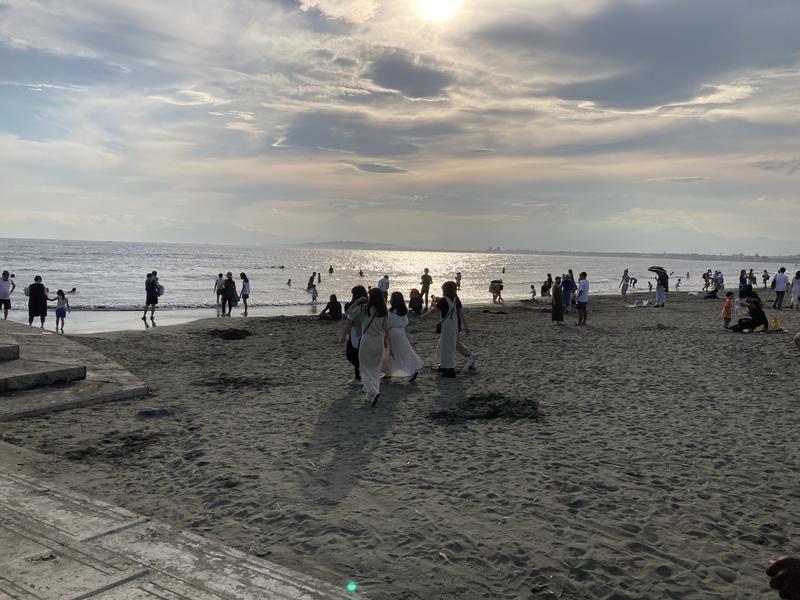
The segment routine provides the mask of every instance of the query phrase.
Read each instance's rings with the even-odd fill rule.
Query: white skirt
[[[410,376],[417,372],[424,364],[420,357],[415,352],[408,339],[405,328],[399,327],[389,329],[392,349],[394,354],[394,358],[389,357],[387,362],[391,365],[390,372],[391,376]]]
[[[363,388],[370,400],[375,396],[380,393],[380,384],[382,361],[384,353],[384,343],[383,328],[373,325],[367,331],[360,339],[359,350],[359,367]]]

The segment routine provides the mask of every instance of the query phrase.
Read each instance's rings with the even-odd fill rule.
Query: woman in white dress
[[[380,394],[380,386],[381,370],[385,349],[393,357],[389,328],[388,314],[383,293],[379,288],[374,288],[369,291],[367,304],[349,308],[347,325],[342,336],[342,343],[348,338],[351,330],[354,326],[361,329],[361,333],[358,351],[360,376],[367,402],[373,407],[377,404]]]
[[[408,310],[402,293],[398,291],[391,294],[388,318],[389,324],[389,335],[394,356],[385,355],[383,370],[385,377],[400,376],[409,376],[411,382],[415,381],[419,370],[424,364],[411,345],[406,333],[406,328],[409,322],[407,314]]]
[[[465,334],[469,334],[469,330],[463,313],[461,303],[457,295],[457,284],[452,281],[447,281],[442,286],[443,297],[438,300],[437,305],[424,316],[437,312],[440,317],[440,335],[437,345],[437,358],[442,377],[455,378],[455,369],[456,353],[460,353],[467,358],[469,370],[475,367],[476,356],[466,345],[459,341],[459,333],[463,325]]]
[[[800,309],[800,271],[797,271],[795,277],[792,281],[791,294],[791,310]]]

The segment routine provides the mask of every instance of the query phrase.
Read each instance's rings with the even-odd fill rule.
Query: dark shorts
[[[249,299],[249,294],[242,294],[240,297],[245,300]]]
[[[154,305],[158,304],[158,297],[157,293],[150,294],[148,293],[146,297],[146,304],[149,305]]]
[[[11,307],[11,300],[9,299],[0,299],[0,308],[9,309],[10,311]]]
[[[579,311],[586,311],[588,302],[577,302],[577,307]]]
[[[58,307],[55,311],[55,314],[57,318],[66,318],[67,312],[66,308],[62,307]]]

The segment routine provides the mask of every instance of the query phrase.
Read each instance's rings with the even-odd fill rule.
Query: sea
[[[341,302],[349,299],[353,285],[376,286],[382,275],[390,275],[391,290],[407,293],[418,285],[424,268],[428,268],[433,278],[432,293],[437,293],[442,282],[454,279],[457,271],[462,273],[460,297],[465,304],[491,302],[489,283],[502,278],[506,303],[529,299],[532,284],[538,293],[549,272],[554,277],[572,269],[575,274],[587,271],[592,294],[618,294],[622,272],[627,267],[631,276],[638,278],[637,290],[646,292],[650,266],[663,266],[671,275],[671,289],[698,291],[703,287],[702,273],[709,269],[722,271],[728,283],[736,286],[740,269],[775,272],[781,265],[793,272],[793,265],[753,261],[633,258],[622,256],[549,255],[501,253],[308,248],[295,246],[269,247],[250,246],[14,239],[0,239],[0,269],[13,272],[18,289],[13,295],[11,319],[27,323],[27,300],[22,290],[40,274],[52,297],[58,289],[78,291],[68,296],[73,311],[67,318],[66,333],[89,333],[144,328],[140,315],[145,300],[144,285],[146,273],[156,270],[166,293],[160,298],[156,319],[157,326],[183,323],[216,315],[216,300],[213,289],[217,273],[233,272],[239,286],[238,273],[245,272],[251,282],[250,316],[315,315],[334,293]],[[320,273],[319,306],[313,306],[306,285],[313,272]],[[54,327],[54,311],[50,312],[46,326]],[[233,313],[241,313],[241,303]]]

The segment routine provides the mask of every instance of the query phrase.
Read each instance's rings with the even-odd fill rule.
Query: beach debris
[[[475,420],[490,420],[499,418],[513,420],[521,420],[526,419],[538,421],[541,417],[538,402],[528,398],[519,399],[506,397],[498,392],[472,396],[461,400],[443,410],[435,411],[429,414],[429,418],[439,421],[448,422],[459,422]]]
[[[210,330],[205,334],[211,337],[216,337],[223,340],[242,340],[253,334],[249,331],[244,329],[231,328],[229,329],[214,329]]]
[[[439,558],[443,561],[446,562],[450,562],[449,558],[445,552],[440,551],[438,554]]]
[[[172,410],[165,408],[149,408],[138,411],[136,415],[139,418],[159,418],[171,416],[174,414]]]

